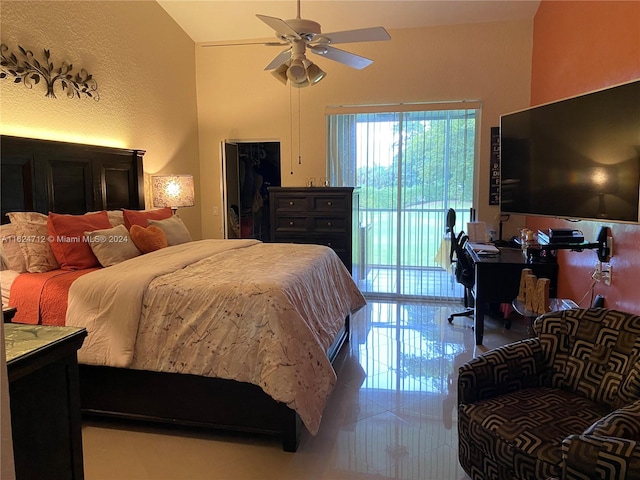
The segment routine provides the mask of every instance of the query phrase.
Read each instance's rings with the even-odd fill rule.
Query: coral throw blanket
[[[12,285],[10,293],[9,306],[18,308],[13,322],[18,323],[51,325],[64,326],[68,302],[68,292],[72,283],[81,276],[96,270],[97,268],[90,269],[71,271],[55,270],[43,273],[27,273],[17,276]]]

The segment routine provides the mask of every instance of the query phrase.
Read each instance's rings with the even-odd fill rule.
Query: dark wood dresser
[[[4,327],[14,455],[16,480],[58,480],[80,480],[84,478],[77,352],[88,332],[82,328],[16,324],[6,323]]]
[[[330,246],[335,252],[356,279],[359,261],[358,250],[359,242],[358,213],[359,203],[358,190],[351,187],[269,187],[270,205],[271,242],[280,242],[315,244]]]

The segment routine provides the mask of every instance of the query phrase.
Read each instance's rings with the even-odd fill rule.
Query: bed
[[[69,290],[67,306],[53,300],[54,307],[38,307],[38,322],[83,325],[90,333],[79,354],[82,413],[86,414],[200,427],[261,433],[280,436],[285,451],[296,451],[303,427],[315,434],[319,426],[322,410],[336,378],[331,364],[349,335],[349,316],[365,302],[335,253],[326,247],[229,240],[205,240],[174,245],[104,268],[48,274],[64,285],[55,288]],[[15,211],[82,215],[89,212],[143,209],[142,151],[88,146],[2,136],[2,222],[6,223],[6,212]],[[2,275],[4,294],[6,281],[18,285],[25,276]],[[139,311],[129,312],[127,305],[140,305]],[[25,310],[34,299],[23,300]],[[214,284],[222,293],[211,293]],[[50,285],[55,282],[48,278],[42,284]],[[42,292],[40,287],[25,290]]]

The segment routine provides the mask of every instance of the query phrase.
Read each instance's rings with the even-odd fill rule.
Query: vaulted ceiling
[[[375,26],[383,26],[388,29],[455,24],[491,22],[533,18],[540,2],[536,0],[438,0],[301,0],[301,18],[311,19],[321,24],[324,32],[330,32]],[[237,40],[264,39],[273,37],[273,30],[257,18],[256,13],[287,20],[297,16],[297,1],[291,0],[156,0],[196,43],[225,42]]]

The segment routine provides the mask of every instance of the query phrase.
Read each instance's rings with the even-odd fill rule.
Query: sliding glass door
[[[468,220],[473,197],[473,176],[476,146],[476,120],[479,112],[477,104],[472,108],[465,104],[423,105],[392,111],[377,106],[374,111],[341,113],[339,108],[328,116],[328,177],[333,185],[354,185],[360,188],[360,224],[361,244],[364,248],[364,264],[360,288],[370,295],[401,297],[460,298],[461,290],[452,279],[448,266],[448,245],[444,238],[447,208],[454,208],[457,212],[457,230],[463,229]]]

